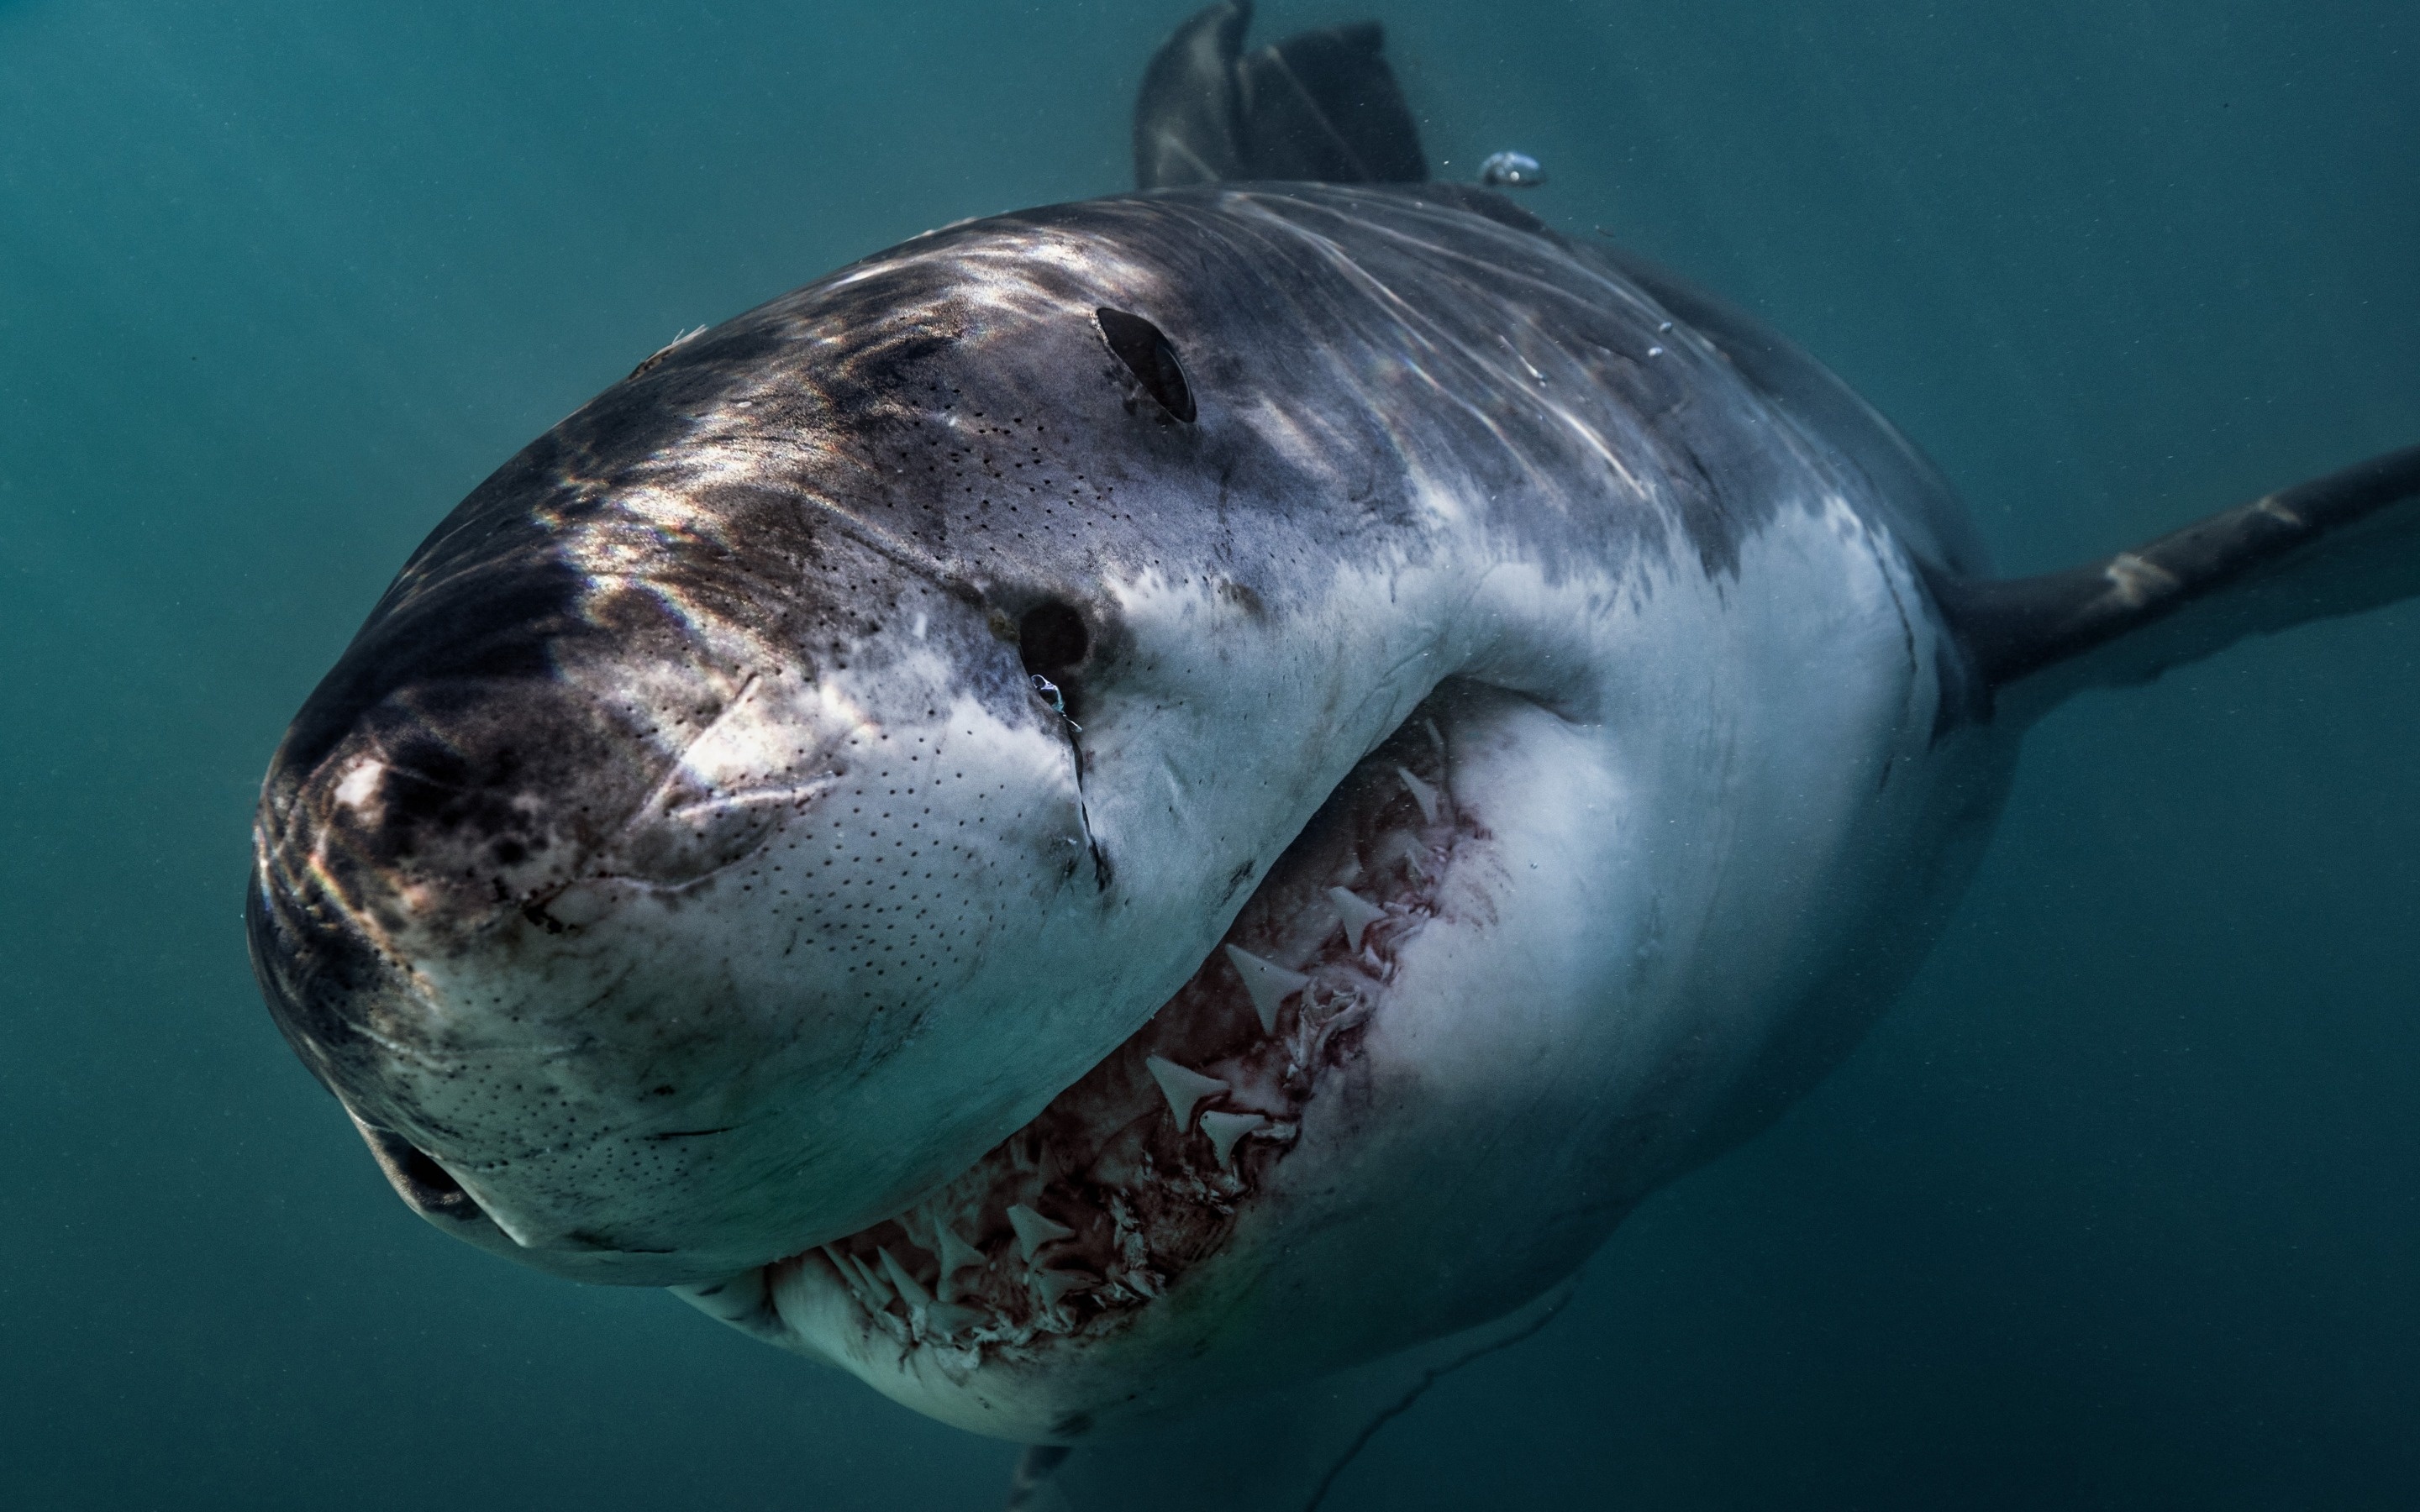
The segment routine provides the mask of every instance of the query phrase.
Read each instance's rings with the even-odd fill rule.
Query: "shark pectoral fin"
[[[1361,1366],[1225,1402],[1168,1427],[1070,1451],[1055,1460],[1030,1450],[1009,1505],[1036,1512],[1124,1512],[1145,1504],[1155,1512],[1312,1512],[1358,1452],[1389,1422],[1411,1408],[1431,1384],[1465,1364],[1527,1339],[1544,1328],[1568,1301],[1576,1282],[1569,1279],[1507,1317]],[[1239,1443],[1253,1445],[1249,1456],[1233,1452]]]
[[[2420,594],[2420,446],[2381,455],[2225,512],[2101,562],[2038,577],[2007,580],[1935,579],[1931,588],[1989,697],[1977,710],[2027,722],[2084,687],[2132,686],[2217,652],[2245,637],[2357,612]]]
[[[1066,1512],[1068,1505],[1064,1493],[1055,1480],[1056,1473],[1072,1451],[1056,1445],[1030,1445],[1024,1449],[1012,1473],[1010,1492],[1005,1506],[1007,1512]]]
[[[1139,189],[1243,179],[1309,180],[1334,183],[1419,182],[1428,177],[1416,124],[1383,54],[1383,30],[1372,21],[1300,33],[1245,55],[1241,45],[1252,13],[1249,0],[1218,0],[1183,23],[1148,63],[1136,107],[1134,139]]]

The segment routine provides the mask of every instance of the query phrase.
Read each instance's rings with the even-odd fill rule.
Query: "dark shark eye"
[[[1140,316],[1103,306],[1096,310],[1096,322],[1111,352],[1124,363],[1145,391],[1168,413],[1181,422],[1193,423],[1197,412],[1189,386],[1171,345],[1155,324]]]
[[[1078,611],[1063,602],[1049,599],[1028,611],[1018,622],[1018,649],[1024,668],[1031,674],[1063,679],[1082,661],[1090,649],[1090,631]]]

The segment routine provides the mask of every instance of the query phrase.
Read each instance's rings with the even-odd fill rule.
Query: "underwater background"
[[[939,1427],[653,1292],[583,1288],[498,1263],[412,1217],[274,1030],[252,985],[239,921],[256,785],[284,725],[421,535],[489,469],[661,344],[931,225],[1128,184],[1128,109],[1143,60],[1189,3],[1038,5],[0,0],[0,1503],[29,1507],[995,1507],[1014,1451]],[[2035,732],[2003,828],[1955,926],[1900,1008],[1829,1082],[1762,1138],[1651,1200],[1591,1264],[1576,1303],[1540,1337],[1451,1376],[1378,1436],[1325,1504],[1331,1512],[1409,1506],[2392,1506],[2420,1495],[2420,604],[2245,646],[2139,691],[2082,697]],[[1442,177],[1508,147],[1543,159],[1552,181],[1522,202],[1575,236],[1607,233],[1750,306],[1833,365],[1928,449],[1968,498],[2007,572],[2061,566],[2420,436],[2420,8],[2404,0],[2037,0],[2033,3],[1290,0],[1264,7],[1256,37],[1377,14]]]

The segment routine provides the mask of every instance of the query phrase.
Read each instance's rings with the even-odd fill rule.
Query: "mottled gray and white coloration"
[[[1948,491],[1885,423],[1785,343],[1649,269],[1568,241],[1478,189],[1291,183],[1187,187],[1002,216],[920,238],[662,351],[505,466],[437,529],[291,728],[263,795],[251,911],[255,957],[277,1019],[420,1211],[474,1243],[577,1279],[677,1287],[702,1308],[955,1424],[1026,1443],[1082,1443],[1487,1323],[1551,1291],[1649,1191],[1761,1126],[1835,1063],[1904,981],[1953,904],[2004,795],[2034,679],[2154,672],[2162,624],[2203,625],[2164,658],[2412,591],[2412,455],[2314,486],[2294,528],[2110,608],[2117,573],[1993,586]],[[2218,632],[2177,610],[2290,579],[2298,594]],[[1180,377],[1112,351],[1117,312],[1161,332]],[[2391,565],[2349,587],[2339,539]],[[2031,625],[2059,626],[2055,658],[2023,654]]]

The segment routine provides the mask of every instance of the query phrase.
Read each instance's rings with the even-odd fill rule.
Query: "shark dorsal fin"
[[[1136,107],[1134,137],[1139,189],[1233,180],[1280,179],[1353,183],[1423,181],[1428,174],[1415,122],[1383,54],[1383,30],[1374,21],[1302,32],[1246,54],[1242,43],[1252,14],[1249,0],[1219,0],[1183,23],[1148,63]]]

